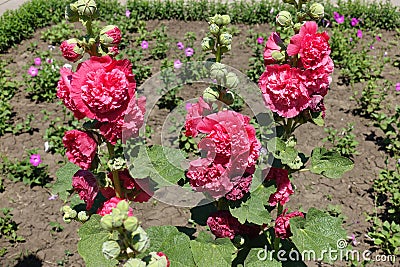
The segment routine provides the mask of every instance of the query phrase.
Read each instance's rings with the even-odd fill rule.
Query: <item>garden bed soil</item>
[[[294,177],[295,193],[288,204],[289,208],[306,210],[311,207],[323,209],[330,205],[339,205],[345,218],[344,227],[349,235],[353,234],[359,243],[356,249],[360,251],[367,249],[373,251],[374,255],[383,252],[373,245],[367,234],[371,224],[365,217],[374,213],[375,206],[371,191],[373,181],[378,175],[380,169],[385,168],[385,159],[387,155],[381,148],[379,141],[383,134],[380,130],[372,125],[372,121],[354,114],[355,102],[349,100],[355,90],[361,90],[360,84],[356,84],[354,88],[340,84],[339,70],[335,69],[331,89],[325,99],[326,111],[326,127],[343,128],[351,121],[354,125],[354,133],[359,144],[357,148],[359,154],[354,157],[354,169],[346,174],[340,179],[328,179],[306,172],[302,172]],[[11,207],[14,220],[19,224],[17,234],[25,238],[26,242],[14,244],[1,240],[0,247],[7,246],[8,253],[0,259],[0,266],[55,266],[63,262],[64,266],[85,266],[77,251],[77,233],[78,223],[73,222],[69,224],[63,223],[60,209],[63,204],[61,200],[47,200],[50,196],[50,189],[37,186],[31,188],[19,182],[15,183],[5,180],[5,192],[0,193],[0,208]],[[16,122],[21,121],[30,113],[34,114],[33,132],[16,135],[6,134],[0,138],[0,152],[10,158],[23,159],[25,149],[38,148],[44,163],[49,165],[51,177],[55,178],[55,170],[62,166],[57,163],[66,160],[59,156],[44,153],[44,142],[42,138],[50,120],[43,120],[42,110],[53,112],[51,117],[62,116],[62,106],[57,103],[35,103],[28,99],[22,87],[11,101],[15,114]],[[150,199],[149,203],[133,203],[134,213],[141,221],[145,228],[155,225],[170,225],[189,226],[190,213],[188,209],[170,206]],[[237,25],[241,35],[234,37],[232,52],[223,62],[245,73],[251,53],[250,48],[245,45],[248,30],[270,34],[271,28],[267,25]],[[33,60],[33,54],[26,51],[31,42],[37,42],[39,49],[46,50],[48,45],[40,40],[40,31],[31,39],[25,41],[0,57],[14,59],[8,68],[17,74],[16,79],[22,80],[21,73],[25,71],[24,67]],[[147,25],[149,31],[164,23],[168,28],[168,35],[179,40],[183,40],[185,28],[197,34],[197,45],[206,33],[207,22],[151,21]],[[313,147],[323,145],[322,139],[327,135],[322,128],[308,123],[295,131],[300,149],[309,155]],[[151,122],[155,133],[160,132],[161,124],[169,111],[155,107]],[[396,74],[393,69],[385,68],[382,76],[395,82]],[[49,222],[58,222],[65,228],[60,232],[52,232]],[[393,32],[382,32],[382,38],[386,44],[395,37]],[[308,266],[346,266],[346,262],[339,262],[332,265],[311,262]],[[377,53],[384,50],[383,42],[370,53]],[[388,263],[373,263],[373,266],[396,266]],[[397,51],[393,45],[387,52],[391,56]],[[193,97],[192,92],[182,93],[182,97]],[[388,99],[395,99],[395,92],[389,92]],[[153,74],[159,68],[159,64],[154,64]],[[58,57],[61,58],[57,48]]]

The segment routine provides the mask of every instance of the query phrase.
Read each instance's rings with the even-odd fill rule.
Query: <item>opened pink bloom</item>
[[[87,117],[91,119],[95,119],[101,122],[113,122],[125,115],[128,106],[135,93],[136,84],[132,70],[132,66],[129,60],[115,60],[108,56],[101,57],[92,57],[79,65],[77,71],[73,74],[71,82],[71,91],[70,96],[79,111]]]
[[[96,197],[99,190],[99,189],[96,178],[90,171],[83,170],[79,170],[79,171],[75,173],[72,179],[72,185],[74,189],[79,195],[81,200],[85,201],[87,210],[90,210],[94,202],[95,197]]]
[[[79,44],[79,40],[75,38],[71,38],[62,42],[60,46],[60,49],[64,58],[68,60],[68,61],[75,62],[82,58],[84,54],[84,50]]]
[[[188,112],[186,116],[185,127],[185,135],[187,136],[196,137],[198,133],[197,126],[203,118],[206,115],[202,115],[207,111],[211,110],[210,106],[204,101],[202,97],[200,97],[197,103],[189,105],[187,105],[187,108]]]
[[[269,180],[275,180],[277,187],[277,191],[269,196],[269,204],[272,206],[276,206],[278,203],[282,205],[286,204],[289,200],[289,196],[293,194],[294,192],[291,185],[290,181],[288,177],[288,171],[286,170],[272,167],[269,172],[267,178]]]
[[[301,71],[296,68],[292,68],[289,64],[283,65],[267,65],[265,71],[261,76],[258,83],[263,95],[264,101],[267,107],[269,107],[272,111],[277,113],[281,116],[287,118],[292,118],[298,115],[302,111],[308,107],[308,103],[310,99],[309,93],[307,89],[303,84],[300,77]]]
[[[63,143],[66,149],[66,154],[69,160],[80,167],[84,170],[88,170],[91,166],[91,164],[95,156],[97,149],[97,144],[91,135],[85,132],[78,130],[72,130],[65,132],[63,139]]]
[[[38,69],[36,67],[32,66],[28,69],[28,74],[32,77],[36,77],[38,74]]]
[[[282,214],[280,214],[277,218],[275,222],[275,236],[278,238],[284,239],[288,238],[293,235],[292,234],[290,228],[290,219],[294,217],[303,217],[304,219],[304,214],[298,211],[287,214],[286,215],[287,209],[285,209]]]
[[[30,162],[33,166],[37,167],[42,162],[40,154],[34,154],[30,156]]]
[[[74,113],[74,116],[79,120],[85,117],[85,114],[81,113],[77,108],[74,101],[70,96],[71,90],[72,90],[71,83],[73,73],[72,72],[69,68],[63,67],[60,70],[60,74],[61,76],[58,82],[57,87],[57,97],[62,100],[63,104]]]
[[[101,207],[100,206],[96,213],[102,216],[103,216],[107,214],[111,214],[112,210],[112,209],[116,208],[118,203],[123,200],[117,197],[112,197],[112,198],[103,203]],[[128,212],[128,216],[133,216],[133,209],[130,207]]]
[[[264,51],[263,58],[264,56],[264,65],[268,65],[276,63],[272,56],[272,52],[277,51],[278,53],[281,49],[281,47],[277,44],[282,43],[282,40],[280,38],[278,33],[274,32],[269,36]]]
[[[299,53],[302,64],[305,69],[315,69],[322,66],[326,65],[331,51],[328,41],[329,41],[329,36],[326,32],[318,33],[317,34],[318,26],[315,21],[308,21],[300,28],[300,32],[292,37],[290,40],[290,44],[288,45],[287,52],[289,56],[295,56]]]

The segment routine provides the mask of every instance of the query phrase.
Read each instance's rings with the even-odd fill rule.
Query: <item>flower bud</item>
[[[208,87],[204,90],[203,94],[203,98],[206,99],[211,100],[215,100],[219,99],[219,91],[215,88]]]
[[[137,218],[133,216],[130,216],[125,220],[123,224],[125,229],[128,231],[132,232],[136,231],[139,226],[139,223]]]
[[[122,266],[125,267],[145,267],[147,266],[145,262],[144,263],[141,259],[135,258],[131,258]]]
[[[79,21],[79,17],[76,5],[72,4],[68,5],[67,5],[65,9],[65,19],[69,22],[75,22]]]
[[[285,52],[283,51],[272,51],[271,55],[273,59],[277,61],[277,62],[281,62],[285,60]]]
[[[96,4],[94,0],[78,0],[75,4],[77,8],[79,15],[85,18],[89,18],[91,19],[95,18],[95,17],[97,13],[97,8]]]
[[[287,11],[280,11],[276,17],[276,19],[277,23],[281,26],[290,26],[292,23],[292,18],[291,14]]]
[[[143,229],[143,228],[139,226],[136,231],[132,232],[132,244],[133,244],[132,248],[139,252],[139,253],[145,251],[150,245],[150,240],[147,235],[147,234]]]
[[[228,105],[231,105],[234,101],[234,96],[233,92],[229,91],[227,91],[223,96],[221,100],[223,102]]]
[[[101,227],[105,229],[105,230],[109,230],[109,231],[113,229],[113,224],[112,226],[113,218],[111,214],[107,214],[105,215],[101,218],[100,223]]]
[[[211,66],[210,71],[210,77],[213,79],[217,79],[217,81],[221,81],[226,78],[224,77],[227,75],[227,71],[224,64],[219,63],[215,63]]]
[[[230,16],[228,15],[222,15],[222,23],[224,26],[228,25],[231,21]]]
[[[122,35],[120,30],[117,26],[113,25],[108,25],[101,29],[100,34],[100,43],[108,47],[118,45],[121,41]]]
[[[148,267],[165,267],[169,266],[169,261],[165,254],[161,252],[155,253],[157,252],[150,252],[149,254],[151,257],[150,261],[147,266]]]
[[[72,208],[70,206],[66,205],[67,206],[63,206],[61,209],[62,212],[64,213],[68,213],[72,211]]]
[[[88,220],[89,218],[89,217],[86,213],[86,211],[80,211],[77,216],[78,216],[79,221],[84,222]]]
[[[102,248],[102,252],[104,256],[108,259],[114,259],[118,257],[121,251],[121,249],[119,245],[116,241],[110,240],[112,241],[107,241],[103,243]]]
[[[122,170],[126,168],[126,160],[121,157],[116,158],[110,159],[107,163],[108,168],[109,167],[111,171],[117,171]]]
[[[219,26],[213,23],[213,25],[212,23],[209,27],[210,32],[215,35],[216,35],[218,34],[220,29]]]
[[[309,8],[311,18],[315,19],[316,20],[322,19],[324,16],[324,6],[322,4],[318,3],[314,3],[310,6],[310,10]]]
[[[298,23],[294,24],[293,28],[295,32],[299,32],[300,29],[302,25],[301,23]]]
[[[223,22],[224,22],[223,18],[220,14],[216,14],[212,19],[214,23],[218,25],[219,26],[223,26]]]
[[[212,50],[214,48],[215,42],[213,38],[208,37],[204,37],[202,40],[201,44],[203,52],[204,51]]]
[[[232,72],[229,72],[226,76],[226,82],[225,86],[229,88],[230,89],[236,88],[239,83],[239,80],[236,74]]]
[[[79,44],[79,40],[75,38],[71,38],[62,42],[60,46],[60,49],[64,58],[72,62],[75,62],[82,58],[84,54],[85,50]]]
[[[222,34],[221,34],[219,38],[220,44],[226,46],[231,45],[232,41],[232,35],[228,33],[224,33]]]
[[[129,204],[126,200],[122,200],[117,204],[116,208],[119,210],[120,210],[121,213],[127,213],[129,209]]]
[[[231,50],[231,45],[226,45],[228,46],[222,46],[221,48],[221,52],[224,53],[225,53]]]

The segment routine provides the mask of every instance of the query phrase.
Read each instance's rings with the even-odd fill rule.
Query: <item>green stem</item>
[[[279,238],[275,236],[273,246],[275,254],[276,253],[278,253],[280,242],[280,238]],[[279,202],[278,205],[277,217],[282,214],[283,208],[283,207]]]
[[[119,178],[119,175],[117,170],[112,170],[112,174],[113,178],[112,180],[114,188],[116,193],[116,197],[121,198],[123,198],[122,189]],[[110,144],[112,143],[107,142],[107,146],[109,154],[110,159],[111,159],[115,157],[114,145]]]

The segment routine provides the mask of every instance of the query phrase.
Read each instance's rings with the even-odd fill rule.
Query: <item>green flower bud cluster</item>
[[[61,210],[64,214],[63,215],[63,219],[66,223],[70,223],[72,220],[76,219],[77,215],[77,212],[70,207],[71,206],[66,205],[61,208]]]
[[[76,22],[79,20],[85,21],[92,20],[98,17],[99,14],[98,11],[96,4],[94,0],[79,0],[67,6],[65,12],[65,17],[67,21],[72,22]]]
[[[126,162],[122,157],[118,157],[118,158],[111,159],[107,162],[107,166],[109,167],[111,171],[119,171],[125,169],[126,169]]]
[[[206,37],[202,40],[201,44],[203,51],[212,51],[214,54],[219,53],[223,53],[227,52],[231,50],[232,36],[228,31],[226,27],[231,21],[229,15],[223,15],[217,14],[213,17],[209,17],[209,31],[211,36]]]
[[[315,20],[318,20],[323,18],[324,16],[324,6],[322,4],[318,3],[314,3],[310,6],[308,14],[311,18]]]
[[[291,13],[287,11],[280,11],[276,17],[276,20],[277,24],[283,27],[287,27],[292,25],[293,24],[292,17]]]

